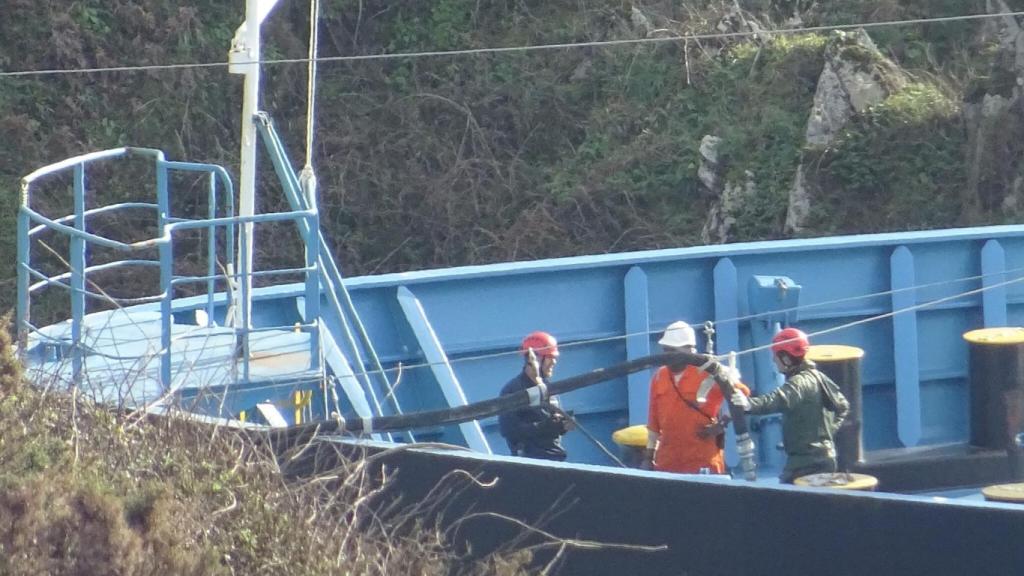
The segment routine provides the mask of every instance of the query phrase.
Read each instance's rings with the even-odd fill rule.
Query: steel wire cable
[[[1014,272],[1024,272],[1024,267],[998,272],[924,284],[817,303],[723,320],[715,324],[743,321],[785,313],[862,299],[875,298],[910,291],[1005,275]],[[925,308],[961,298],[981,293],[987,290],[1024,282],[1024,274],[1011,280],[980,288],[962,292],[953,295],[862,319],[817,332],[807,334],[810,336],[816,336],[883,319],[899,314]],[[600,343],[611,342],[637,336],[651,336],[663,332],[663,328],[654,330],[635,332],[611,336],[578,340],[559,344],[559,348],[570,348]],[[469,356],[465,356],[449,360],[448,365],[520,355],[520,350],[512,350]],[[444,365],[444,362],[424,362],[413,364],[401,364],[393,368],[386,369],[385,373]],[[737,355],[742,355],[770,347],[766,346],[737,351]],[[377,372],[374,370],[360,372],[354,372],[356,376]],[[725,355],[719,355],[720,360]]]
[[[964,22],[1024,16],[1024,11],[978,14],[856,23],[729,32],[693,34],[610,40],[464,49],[338,56],[311,58],[263,59],[256,61],[241,61],[234,63],[240,65],[275,65],[307,63],[311,60],[324,63],[445,57],[601,47],[609,47],[680,42],[736,39],[780,35],[810,34],[811,33],[957,22]],[[113,66],[105,67],[44,69],[12,71],[0,71],[0,78],[9,78],[53,75],[174,70],[227,67],[228,61],[215,62]]]
[[[851,327],[885,319],[900,314],[926,308],[950,301],[982,293],[988,290],[1024,282],[1024,275],[992,285],[962,292],[941,298],[865,318],[807,334],[810,338],[847,329]],[[859,296],[812,304],[806,307],[813,307],[859,299],[872,298],[912,290],[951,284],[1024,270],[1023,267],[1002,272],[931,283]],[[561,349],[620,340],[635,336],[649,336],[660,333],[663,329],[612,336],[580,340],[560,344]],[[444,362],[426,362],[413,364],[400,364],[395,367],[382,370],[373,370],[353,371],[353,376],[393,372],[444,365]],[[513,350],[449,359],[449,365],[520,355],[520,350]],[[145,358],[148,354],[136,356],[115,356],[104,353],[87,345],[82,345],[85,350],[98,356],[121,360],[138,359]],[[798,306],[792,308],[752,315],[724,321],[718,323],[751,319],[804,309],[804,307]],[[739,356],[770,348],[769,344],[734,352]],[[38,328],[30,326],[40,339],[60,343],[60,339],[38,333]],[[186,333],[173,337],[173,341],[194,337],[201,337],[201,334]],[[727,355],[717,355],[716,358],[723,359]],[[161,349],[152,353],[159,354]]]

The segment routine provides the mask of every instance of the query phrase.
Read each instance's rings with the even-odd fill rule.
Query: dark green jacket
[[[816,368],[813,362],[805,361],[792,371],[783,385],[768,394],[751,398],[750,414],[782,413],[782,419],[784,448],[787,454],[786,471],[792,471],[830,461],[834,462],[836,456],[832,437],[849,411],[849,404],[834,382]]]

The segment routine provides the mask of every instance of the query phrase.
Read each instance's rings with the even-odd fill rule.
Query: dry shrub
[[[120,500],[93,487],[77,485],[67,477],[50,477],[39,475],[6,489],[0,499],[0,544],[3,548],[3,573],[12,575],[57,574],[91,575],[96,574],[140,574],[145,561],[142,538],[127,525]]]
[[[504,574],[523,573],[527,555],[515,554],[466,562],[455,556],[443,531],[430,522],[430,507],[406,505],[387,490],[387,480],[373,470],[372,460],[339,460],[336,466],[305,479],[285,479],[276,456],[257,434],[199,424],[175,417],[155,417],[109,410],[73,396],[25,385],[18,394],[0,396],[0,573],[13,575],[168,574],[205,575],[240,573],[286,575],[331,574]],[[439,490],[431,505],[444,507],[445,490]]]
[[[0,394],[5,395],[16,393],[23,381],[23,368],[15,353],[10,331],[11,321],[11,313],[7,312],[0,320]]]
[[[72,475],[35,475],[7,488],[0,498],[0,544],[3,550],[2,573],[13,575],[55,574],[108,575],[178,574],[183,575],[220,574],[228,572],[208,551],[204,552],[193,542],[188,542],[187,525],[180,518],[190,516],[168,491],[159,492],[134,511],[126,509],[125,498],[105,492],[100,486],[91,485]]]

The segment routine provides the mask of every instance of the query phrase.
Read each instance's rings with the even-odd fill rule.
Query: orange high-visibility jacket
[[[723,397],[717,385],[711,388],[705,403],[697,404],[696,394],[702,381],[708,377],[707,373],[694,366],[687,366],[676,385],[668,368],[662,365],[656,372],[651,381],[649,405],[648,429],[660,435],[660,439],[654,461],[655,470],[685,473],[698,473],[701,468],[708,468],[711,473],[721,474],[725,472],[724,456],[714,437],[701,438],[698,433],[717,416],[723,401]],[[748,396],[751,391],[744,385],[738,382],[736,387]],[[685,402],[684,398],[700,408],[699,412]]]

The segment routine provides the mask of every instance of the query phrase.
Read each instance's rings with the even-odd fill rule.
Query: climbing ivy
[[[828,224],[828,231],[843,232],[924,229],[955,224],[960,214],[960,192],[965,184],[966,170],[964,151],[966,143],[958,106],[933,86],[912,83],[852,122],[835,146],[822,160],[820,170],[827,175],[830,184],[816,209],[817,221]]]

